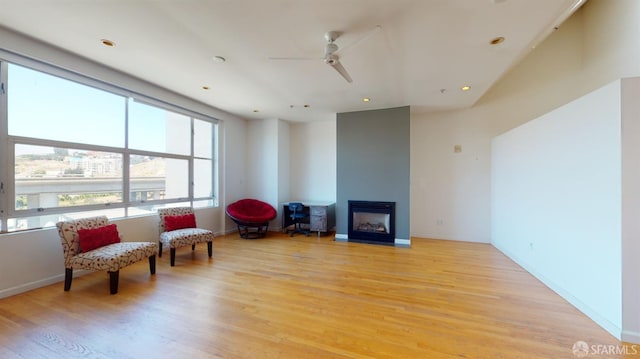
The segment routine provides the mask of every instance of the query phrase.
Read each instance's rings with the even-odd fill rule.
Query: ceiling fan
[[[353,81],[351,77],[345,68],[341,63],[339,53],[342,54],[346,50],[362,42],[366,39],[373,35],[376,31],[380,29],[381,25],[376,25],[375,27],[363,36],[350,44],[341,49],[338,46],[335,42],[342,33],[335,31],[330,31],[325,33],[324,37],[327,42],[324,49],[324,57],[322,59],[324,63],[330,66],[338,72],[348,83],[352,83]],[[281,57],[269,57],[270,60],[314,60],[318,58],[303,58]]]
[[[329,65],[333,67],[345,80],[350,83],[353,81],[349,74],[339,60],[339,56],[336,54],[339,50],[338,46],[335,42],[339,35],[339,33],[334,31],[330,31],[325,34],[325,39],[327,43],[325,47],[325,51],[324,62]]]

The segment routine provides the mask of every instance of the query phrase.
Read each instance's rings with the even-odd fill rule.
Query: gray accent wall
[[[348,231],[348,200],[384,201],[396,202],[396,239],[410,240],[410,108],[408,107],[344,113],[337,113],[337,176],[336,233],[346,238]]]

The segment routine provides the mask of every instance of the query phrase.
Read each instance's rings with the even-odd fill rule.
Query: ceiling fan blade
[[[349,83],[352,83],[353,80],[352,79],[344,67],[340,62],[336,62],[336,63],[330,65]]]
[[[322,58],[318,58],[300,57],[268,57],[268,60],[284,60],[288,61],[293,60],[322,60]]]
[[[381,25],[376,25],[375,27],[368,31],[368,32],[358,39],[343,47],[342,47],[337,51],[334,53],[344,55],[344,52],[351,48],[352,48],[363,42],[368,39],[376,33],[382,28]]]

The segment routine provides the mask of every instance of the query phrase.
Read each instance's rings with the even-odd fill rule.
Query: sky
[[[123,148],[125,144],[125,122],[127,101],[129,101],[130,116],[129,123],[130,148],[161,152],[166,152],[167,121],[185,125],[172,126],[172,131],[188,131],[189,117],[172,113],[162,109],[136,102],[128,98],[16,65],[9,63],[7,87],[8,101],[9,135],[30,137],[113,147]],[[81,131],[72,131],[77,128]]]

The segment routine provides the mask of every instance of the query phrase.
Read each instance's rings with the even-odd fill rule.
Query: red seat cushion
[[[255,199],[243,199],[229,205],[227,208],[228,215],[233,218],[240,221],[250,223],[265,223],[275,218],[277,214],[276,210],[269,204]]]
[[[185,214],[187,215],[169,216],[164,216],[165,226],[165,231],[169,232],[174,230],[188,228],[196,228],[196,220],[194,214]]]
[[[115,243],[119,243],[120,239],[116,224],[110,224],[105,226],[88,229],[78,229],[79,244],[81,252],[87,252],[100,247]]]

